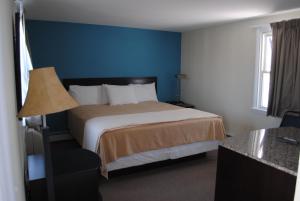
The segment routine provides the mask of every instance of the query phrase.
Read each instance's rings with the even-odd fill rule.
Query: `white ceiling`
[[[24,0],[24,4],[27,16],[30,19],[73,22],[131,27],[154,29],[173,31],[184,31],[191,30],[217,23],[221,23],[253,17],[271,14],[272,13],[291,9],[300,8],[300,0]]]

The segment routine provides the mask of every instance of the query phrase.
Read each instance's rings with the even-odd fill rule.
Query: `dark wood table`
[[[215,201],[293,201],[294,196],[297,172],[300,148],[299,144],[289,143],[282,140],[282,137],[287,137],[300,142],[300,129],[294,128],[275,128],[273,129],[265,129],[253,131],[249,134],[240,135],[228,138],[219,146],[215,195]]]

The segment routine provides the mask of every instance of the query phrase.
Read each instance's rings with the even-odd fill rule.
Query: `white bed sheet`
[[[126,168],[131,167],[142,165],[155,162],[171,159],[175,159],[187,156],[189,156],[209,151],[216,150],[218,149],[219,141],[204,141],[202,142],[198,142],[190,144],[175,146],[176,147],[167,148],[156,150],[149,151],[131,155],[130,156],[122,157],[111,163],[107,164],[107,170],[110,171]]]
[[[218,117],[218,115],[198,110],[189,108],[181,108],[183,109],[161,111],[157,112],[150,112],[131,114],[114,115],[108,116],[103,116],[97,117],[90,119],[85,123],[83,141],[83,148],[90,150],[95,152],[97,145],[98,141],[105,132],[106,131],[118,128],[118,129],[123,128],[134,126],[144,125],[156,123],[174,122],[179,121],[194,119],[203,118],[213,118]]]

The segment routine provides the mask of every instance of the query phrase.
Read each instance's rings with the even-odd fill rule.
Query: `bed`
[[[115,105],[99,104],[83,105],[68,112],[68,124],[70,131],[73,136],[83,148],[96,152],[101,157],[101,166],[102,174],[107,177],[108,172],[121,169],[170,159],[174,159],[197,154],[217,149],[220,140],[224,139],[225,135],[222,117],[214,114],[192,109],[183,108],[173,105],[156,101],[146,101],[134,104]],[[157,87],[157,82],[156,77],[145,77],[141,78],[97,78],[67,79],[62,81],[68,90],[71,85],[92,86],[106,84],[121,85],[154,83]]]

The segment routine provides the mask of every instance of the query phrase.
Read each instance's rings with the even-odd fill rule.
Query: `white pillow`
[[[105,86],[108,97],[109,103],[110,105],[114,105],[131,104],[135,104],[139,102],[136,99],[133,87],[131,86],[109,85],[103,85]]]
[[[70,85],[69,90],[70,95],[81,105],[89,105],[98,104],[100,103],[99,98],[99,86],[86,86],[74,85]]]
[[[138,102],[151,101],[158,101],[155,87],[155,83],[150,83],[152,84],[131,84],[131,86],[133,86],[136,98]]]

